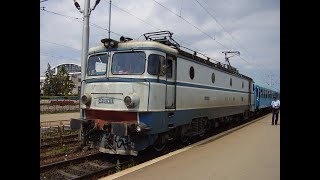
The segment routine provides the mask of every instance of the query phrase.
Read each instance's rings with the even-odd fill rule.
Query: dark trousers
[[[273,109],[272,110],[272,125],[275,125],[273,124],[277,125],[278,120],[279,110]]]

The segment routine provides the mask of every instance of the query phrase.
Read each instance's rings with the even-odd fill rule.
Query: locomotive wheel
[[[153,147],[157,152],[158,150],[158,152],[163,150],[165,148],[166,144],[167,143],[157,143],[153,145]]]
[[[158,138],[153,145],[153,149],[159,152],[160,151],[161,151],[165,148],[166,144],[165,140],[164,142],[163,140],[163,136],[159,136]]]
[[[204,136],[205,132],[201,133],[199,135],[200,137]]]
[[[188,142],[189,138],[189,136],[185,135],[181,135],[180,138],[181,142],[184,143]]]

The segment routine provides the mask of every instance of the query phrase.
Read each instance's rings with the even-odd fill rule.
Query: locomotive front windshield
[[[104,75],[106,74],[107,66],[107,54],[98,55],[94,55],[89,57],[88,62],[87,74],[90,76]]]
[[[143,52],[120,52],[114,54],[112,60],[112,65],[111,70],[112,74],[143,74],[145,70],[145,53]]]

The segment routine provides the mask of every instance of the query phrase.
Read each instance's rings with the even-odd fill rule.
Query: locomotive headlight
[[[91,101],[91,95],[89,94],[83,94],[85,95],[81,96],[81,100],[83,104],[88,105],[86,106],[90,105]]]
[[[138,105],[139,103],[139,97],[137,95],[133,94],[131,95],[129,95],[125,96],[124,101],[125,105],[129,108],[132,108]]]

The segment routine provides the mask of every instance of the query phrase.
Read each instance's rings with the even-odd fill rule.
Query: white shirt
[[[274,101],[272,101],[271,104],[272,108],[278,109],[280,106],[280,101],[278,100]]]

